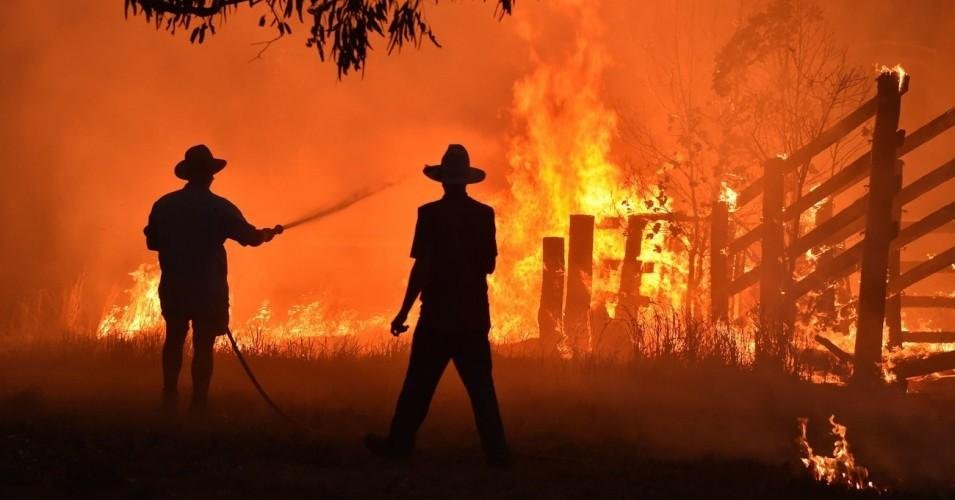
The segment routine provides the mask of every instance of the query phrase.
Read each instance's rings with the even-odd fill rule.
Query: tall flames
[[[535,69],[514,85],[512,112],[518,131],[511,143],[508,155],[510,194],[500,205],[499,229],[502,257],[498,272],[491,281],[493,311],[495,318],[494,338],[503,341],[536,336],[535,312],[540,295],[541,241],[544,236],[567,236],[570,214],[595,215],[599,229],[594,234],[594,281],[591,285],[597,305],[605,294],[607,311],[612,317],[615,304],[613,296],[619,285],[619,271],[603,264],[624,257],[624,224],[625,216],[642,212],[667,212],[672,208],[665,197],[637,184],[613,158],[612,147],[617,134],[618,116],[602,99],[602,77],[609,60],[601,42],[599,21],[589,6],[579,2],[564,2],[579,22],[572,54],[549,62],[534,52]],[[643,240],[642,260],[654,263],[653,272],[643,276],[641,294],[666,306],[681,307],[685,293],[685,261],[665,244],[666,224],[662,224],[645,235],[635,235]]]

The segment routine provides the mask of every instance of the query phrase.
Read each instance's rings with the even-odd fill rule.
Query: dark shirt
[[[227,200],[212,193],[206,186],[189,183],[184,188],[165,195],[154,204],[145,231],[148,248],[159,252],[159,264],[162,272],[159,291],[163,314],[192,317],[206,313],[220,316],[228,311],[227,261],[224,243],[226,239],[233,239],[243,245],[257,246],[263,242],[264,233],[246,221],[237,207]]]
[[[423,268],[421,322],[429,328],[452,332],[480,332],[486,334],[490,327],[490,320],[487,291],[487,275],[493,273],[497,254],[494,213],[493,209],[463,194],[448,195],[437,201],[419,207],[411,255]]]

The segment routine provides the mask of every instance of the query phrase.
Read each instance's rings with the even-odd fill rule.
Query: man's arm
[[[398,313],[392,322],[391,327],[391,333],[396,336],[406,331],[408,327],[405,323],[410,312],[422,290],[425,273],[426,262],[416,259],[412,267],[409,277],[408,283],[402,304]]]
[[[255,247],[272,240],[276,234],[281,234],[283,230],[281,226],[276,226],[273,228],[258,229],[247,221],[236,206],[226,201],[224,226],[225,232],[225,236],[236,241],[243,246],[251,246]]]
[[[486,274],[493,274],[496,267],[496,258],[498,254],[496,240],[496,226],[493,208],[490,212],[489,223],[489,234],[487,251],[486,255],[485,270],[484,268]]]
[[[419,208],[412,245],[411,256],[414,261],[409,277],[407,289],[399,312],[391,323],[391,333],[396,336],[406,331],[409,327],[405,324],[409,312],[422,291],[427,274],[427,267],[431,257],[432,239],[427,215],[423,208]]]
[[[147,225],[143,230],[146,240],[147,249],[154,251],[159,251],[161,247],[161,232],[155,205],[154,206],[149,215]]]

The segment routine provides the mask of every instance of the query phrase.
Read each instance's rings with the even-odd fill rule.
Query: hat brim
[[[213,158],[208,161],[203,161],[199,162],[193,161],[183,160],[178,163],[175,168],[175,173],[176,177],[188,181],[200,176],[207,176],[214,175],[224,169],[227,163],[225,159]]]
[[[479,183],[485,179],[486,174],[482,169],[474,167],[470,167],[461,175],[447,175],[447,172],[439,165],[426,165],[423,170],[425,176],[431,179],[444,184],[450,184],[454,185]]]

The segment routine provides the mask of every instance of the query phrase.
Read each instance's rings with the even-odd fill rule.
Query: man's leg
[[[414,446],[416,434],[427,414],[434,393],[445,368],[450,358],[449,354],[440,339],[429,338],[416,332],[412,344],[412,348],[408,368],[389,433],[389,442],[396,452],[403,453],[410,452]]]
[[[469,395],[483,449],[489,461],[496,465],[506,465],[510,459],[492,376],[492,366],[490,345],[486,335],[476,336],[461,339],[455,349],[453,361]]]
[[[191,370],[193,389],[191,405],[194,410],[203,410],[206,406],[211,378],[213,370],[213,349],[216,338],[215,329],[204,323],[194,321],[193,342],[193,356]]]
[[[165,318],[166,332],[162,353],[163,383],[163,405],[168,409],[173,409],[176,405],[178,394],[178,380],[181,369],[184,343],[188,332],[189,324],[188,319],[176,318]]]

